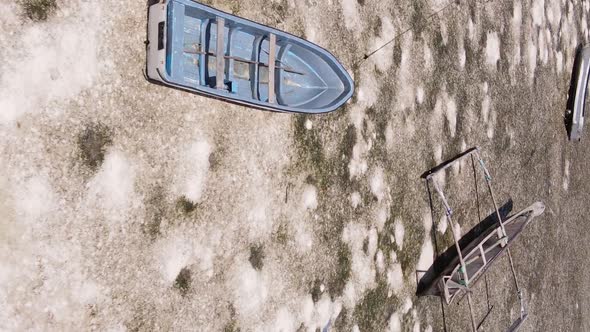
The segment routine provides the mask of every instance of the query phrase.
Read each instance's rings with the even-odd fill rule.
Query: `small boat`
[[[565,123],[569,139],[572,141],[580,141],[581,139],[583,129],[585,112],[587,88],[590,74],[590,44],[583,46],[581,45],[577,47],[573,68],[569,92],[565,117]]]
[[[430,268],[425,271],[416,271],[422,275],[417,282],[417,296],[439,296],[448,306],[455,299],[467,298],[469,308],[472,331],[479,331],[482,325],[490,315],[494,307],[490,305],[488,296],[488,309],[482,320],[478,323],[476,319],[472,300],[473,290],[476,285],[494,264],[502,257],[508,257],[511,273],[516,289],[516,296],[520,303],[520,312],[517,318],[508,328],[507,332],[513,332],[521,328],[528,316],[523,291],[519,284],[510,248],[520,236],[526,227],[545,211],[545,205],[541,202],[537,202],[512,216],[508,217],[512,207],[512,201],[499,208],[491,183],[492,178],[479,153],[479,149],[475,147],[436,167],[421,176],[426,180],[432,212],[434,211],[433,202],[430,189],[432,185],[442,204],[447,220],[450,224],[449,229],[454,230],[459,224],[454,218],[453,210],[441,186],[436,179],[437,174],[444,173],[449,168],[458,164],[471,161],[469,168],[473,168],[474,190],[474,196],[477,207],[476,211],[479,223],[470,231],[459,239],[459,235],[452,231],[454,245],[437,257]],[[476,164],[479,164],[480,172],[487,187],[487,191],[493,207],[493,213],[482,220],[480,213],[482,206],[479,196],[478,179]],[[488,280],[484,278],[486,285],[486,294],[488,294]],[[468,216],[463,213],[459,216]]]
[[[292,35],[215,9],[189,0],[151,0],[148,4],[148,38],[146,42],[147,56],[147,79],[151,82],[251,107],[283,112],[310,113],[324,113],[336,110],[352,97],[354,84],[349,74],[333,55],[317,45]]]

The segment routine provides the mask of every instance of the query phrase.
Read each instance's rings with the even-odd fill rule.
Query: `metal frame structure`
[[[460,240],[455,232],[451,231],[458,257],[458,262],[453,269],[448,268],[444,270],[434,286],[438,289],[438,294],[443,298],[447,305],[459,296],[467,298],[470,313],[472,330],[477,332],[489,315],[493,307],[488,306],[489,310],[481,322],[477,324],[475,318],[472,300],[472,288],[499,257],[506,253],[510,264],[510,268],[516,289],[516,294],[520,302],[520,316],[510,327],[507,331],[516,331],[522,324],[528,316],[522,290],[517,277],[513,259],[509,246],[518,236],[533,218],[543,213],[544,209],[544,204],[540,202],[535,203],[522,211],[505,220],[501,214],[491,182],[492,178],[479,153],[479,149],[475,147],[440,165],[423,175],[428,185],[432,184],[442,203],[451,229],[455,229],[456,222],[453,217],[453,211],[442,189],[435,179],[436,175],[443,172],[456,163],[469,158],[473,166],[478,212],[480,203],[477,185],[477,173],[475,164],[478,163],[483,173],[487,188],[494,207],[494,213],[498,223],[466,246],[461,247]],[[481,223],[481,215],[479,217]]]

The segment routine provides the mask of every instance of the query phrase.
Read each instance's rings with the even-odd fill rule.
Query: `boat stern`
[[[587,95],[587,91],[590,73],[590,45],[579,46],[576,52],[576,57],[574,61],[574,66],[572,75],[565,119],[567,132],[571,141],[580,141],[584,125],[585,110]]]
[[[146,73],[148,79],[163,82],[161,75],[165,73],[166,58],[167,26],[166,22],[167,18],[167,5],[165,0],[158,1],[150,1],[148,9],[147,39],[146,44]]]

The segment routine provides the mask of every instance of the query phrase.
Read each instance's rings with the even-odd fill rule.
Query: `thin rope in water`
[[[392,43],[397,39],[407,33],[413,29],[412,27],[408,27],[408,28],[401,32],[385,43],[376,49],[369,53],[366,53],[361,60],[356,63],[357,67],[358,66],[362,65],[366,60]],[[460,0],[450,0],[446,5],[432,13],[424,21],[429,21],[435,16],[448,9],[451,5],[456,4],[457,6],[461,6]],[[475,3],[488,3],[494,0],[485,0],[483,1],[475,1]],[[422,26],[422,28],[428,27],[433,22],[430,22]]]

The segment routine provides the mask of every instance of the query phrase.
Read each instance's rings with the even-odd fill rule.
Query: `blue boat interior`
[[[189,1],[173,0],[168,3],[166,43],[166,74],[171,82],[224,97],[245,100],[256,103],[266,103],[295,108],[318,109],[326,108],[340,101],[352,88],[348,80],[328,55],[316,51],[309,46],[294,39],[290,36],[265,28],[229,15],[222,17],[204,9],[198,4]],[[223,26],[223,31],[218,33],[219,26]]]

